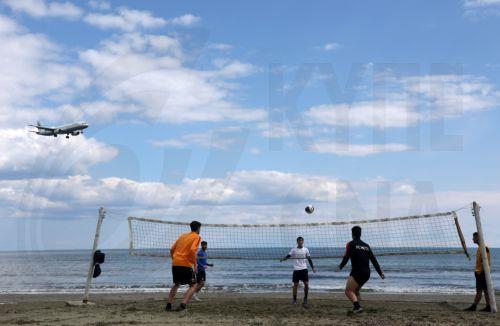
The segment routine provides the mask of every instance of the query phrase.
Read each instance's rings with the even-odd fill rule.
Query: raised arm
[[[380,277],[385,278],[384,273],[383,273],[379,264],[370,247],[369,256],[370,260],[377,272],[380,276]]]

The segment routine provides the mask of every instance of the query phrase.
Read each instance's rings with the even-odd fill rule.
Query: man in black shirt
[[[350,258],[351,262],[351,272],[346,285],[345,294],[354,305],[353,310],[354,313],[362,312],[363,310],[359,303],[359,292],[361,288],[370,278],[370,269],[369,262],[371,261],[377,272],[383,280],[385,276],[380,267],[369,245],[362,241],[361,240],[361,227],[355,225],[352,229],[352,236],[353,240],[347,244],[345,254],[341,263],[338,268],[339,272],[345,266]]]

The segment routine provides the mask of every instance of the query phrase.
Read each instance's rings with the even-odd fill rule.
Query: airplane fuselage
[[[66,135],[67,139],[71,135],[76,136],[82,133],[84,129],[88,128],[88,124],[84,122],[79,123],[75,123],[67,125],[56,127],[46,127],[39,125],[33,126],[37,128],[36,134],[44,136],[52,136],[57,137],[57,135]]]

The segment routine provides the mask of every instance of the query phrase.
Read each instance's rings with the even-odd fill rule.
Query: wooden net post
[[[94,265],[94,254],[97,249],[99,242],[100,232],[103,220],[105,217],[105,210],[102,206],[99,210],[99,214],[95,235],[92,252],[90,257],[90,261],[88,271],[85,291],[84,296],[82,302],[84,303],[88,303],[89,296],[93,273]]]
[[[479,238],[479,247],[481,252],[483,268],[485,275],[486,280],[489,299],[492,312],[497,313],[497,308],[496,303],[495,294],[492,281],[490,267],[488,260],[484,238],[479,211],[480,211],[480,206],[475,202],[473,202],[473,214],[475,218],[476,222],[477,230]]]

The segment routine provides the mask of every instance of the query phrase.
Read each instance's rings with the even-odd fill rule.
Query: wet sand
[[[0,295],[0,325],[184,325],[429,325],[433,324],[448,325],[500,325],[500,313],[495,314],[481,312],[469,313],[460,311],[469,305],[473,297],[460,295],[392,294],[364,294],[362,303],[365,309],[363,313],[354,315],[348,312],[352,306],[341,293],[311,293],[308,308],[303,308],[300,304],[292,307],[289,294],[202,293],[202,302],[192,302],[188,307],[187,313],[169,312],[164,311],[166,293],[140,294],[107,294],[93,295],[90,300],[95,304],[84,306],[70,306],[66,302],[72,300],[80,300],[82,295],[52,294],[48,295],[36,294],[21,295],[11,294]],[[174,308],[180,303],[181,292],[174,304]]]

